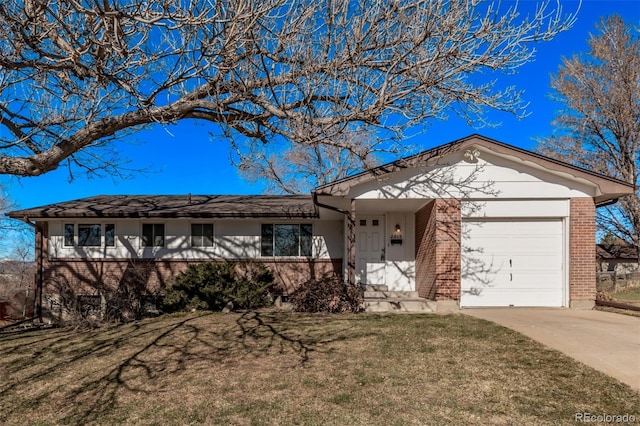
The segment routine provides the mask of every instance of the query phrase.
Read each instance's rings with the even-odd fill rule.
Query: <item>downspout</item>
[[[317,210],[320,207],[328,209],[342,214],[346,216],[348,221],[351,222],[351,211],[343,209],[333,206],[319,202],[317,193],[313,190],[313,202]],[[351,285],[355,284],[355,279],[352,279],[352,277],[355,273],[355,264],[351,265],[350,252],[350,248],[348,245],[347,254],[347,282]],[[350,228],[355,232],[355,223],[354,223],[347,227]],[[319,216],[319,210],[318,212],[318,218]]]
[[[33,222],[26,216],[24,216],[23,221],[34,228],[39,239],[38,244],[39,248],[39,252],[35,254],[38,269],[37,273],[36,286],[37,297],[34,297],[34,304],[35,314],[33,318],[37,318],[41,324],[42,322],[42,304],[43,282],[43,265],[44,243],[43,230],[37,223]]]

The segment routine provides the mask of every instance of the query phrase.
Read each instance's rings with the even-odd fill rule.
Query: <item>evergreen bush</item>
[[[270,305],[269,289],[273,284],[273,274],[264,265],[254,262],[244,262],[239,264],[215,262],[207,262],[188,266],[186,270],[177,276],[174,283],[167,290],[162,306],[163,312],[173,312],[187,310],[210,310],[217,311],[221,310],[231,302],[234,308],[243,309],[252,309]]]

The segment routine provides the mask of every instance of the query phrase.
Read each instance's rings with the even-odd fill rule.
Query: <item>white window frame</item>
[[[214,248],[216,244],[215,240],[216,232],[216,224],[210,221],[204,222],[196,221],[198,222],[189,222],[189,244],[191,248],[210,250]],[[212,229],[211,238],[211,245],[194,245],[194,241],[193,226],[196,225],[201,225],[199,226],[207,225],[211,225]],[[204,231],[202,235],[197,235],[204,238]]]
[[[144,249],[145,248],[162,248],[167,246],[166,229],[166,223],[162,222],[144,222],[146,223],[141,223],[140,228],[140,247]],[[144,229],[145,225],[150,225],[154,227],[152,237],[153,241],[152,244],[144,244]],[[156,235],[155,232],[155,227],[161,224],[163,228],[162,239],[162,245],[156,245],[155,242]]]
[[[308,222],[284,223],[269,223],[265,222],[260,224],[260,257],[267,258],[314,258],[313,238],[314,234],[313,229],[313,223]],[[276,254],[276,226],[298,226],[298,253],[295,255],[280,255]],[[263,255],[263,249],[264,245],[263,238],[263,230],[264,226],[272,226],[271,254]],[[302,254],[302,226],[309,226],[311,230],[309,245],[310,254]]]
[[[117,226],[115,221],[106,222],[102,221],[82,222],[74,222],[64,221],[62,224],[62,246],[66,248],[81,248],[85,249],[100,248],[115,248],[117,245]],[[79,228],[83,225],[100,225],[100,245],[79,245]],[[106,229],[107,225],[112,225],[114,229],[114,241],[113,245],[106,245]],[[72,244],[67,244],[66,231],[67,226],[73,226],[72,240]]]

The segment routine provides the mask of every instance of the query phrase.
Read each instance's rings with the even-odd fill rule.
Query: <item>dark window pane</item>
[[[213,224],[203,224],[203,233],[202,231],[203,246],[208,247],[213,247],[214,228]]]
[[[164,246],[164,224],[143,224],[142,235],[142,246]]]
[[[64,224],[64,246],[73,246],[74,244],[74,224]]]
[[[154,224],[154,246],[164,246],[164,224]]]
[[[115,224],[105,224],[105,245],[108,246],[115,246]]]
[[[274,225],[274,256],[299,256],[299,237],[300,229],[299,225],[282,224],[278,225]]]
[[[301,224],[300,227],[300,256],[312,257],[312,224]]]
[[[366,226],[366,220],[361,219],[359,222],[360,226]]]
[[[262,224],[261,235],[261,256],[274,256],[273,247],[273,225],[269,224]]]
[[[150,246],[152,245],[153,237],[153,224],[143,224],[142,227],[142,245],[145,246]]]
[[[101,224],[78,224],[78,246],[101,246]]]
[[[194,247],[202,247],[202,224],[191,224],[191,246]]]
[[[192,247],[213,247],[213,224],[191,224],[191,243]]]
[[[379,226],[379,220],[374,219],[373,221],[372,219],[372,226]]]

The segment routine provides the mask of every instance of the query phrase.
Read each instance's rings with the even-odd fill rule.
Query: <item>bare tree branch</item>
[[[0,7],[0,174],[31,176],[46,173],[71,157],[93,168],[99,167],[88,153],[150,125],[192,118],[216,123],[228,136],[263,142],[282,138],[311,150],[317,143],[348,149],[340,135],[347,128],[384,129],[400,135],[405,128],[445,114],[452,109],[471,120],[480,116],[486,108],[522,113],[521,95],[513,89],[499,89],[492,81],[475,82],[477,73],[510,72],[533,58],[530,43],[549,39],[570,26],[576,17],[542,2],[531,16],[521,17],[515,8],[474,0],[369,0],[336,2],[325,0],[231,0],[186,2],[178,0],[5,0]]]
[[[566,108],[554,119],[555,133],[539,142],[539,150],[544,154],[639,185],[640,170],[640,41],[638,28],[627,25],[618,15],[602,20],[598,27],[599,33],[589,39],[590,51],[564,60],[557,75],[551,80],[555,98],[565,104]],[[637,191],[634,196],[626,197],[615,205],[598,209],[598,223],[601,230],[638,245],[640,234],[640,204]]]

